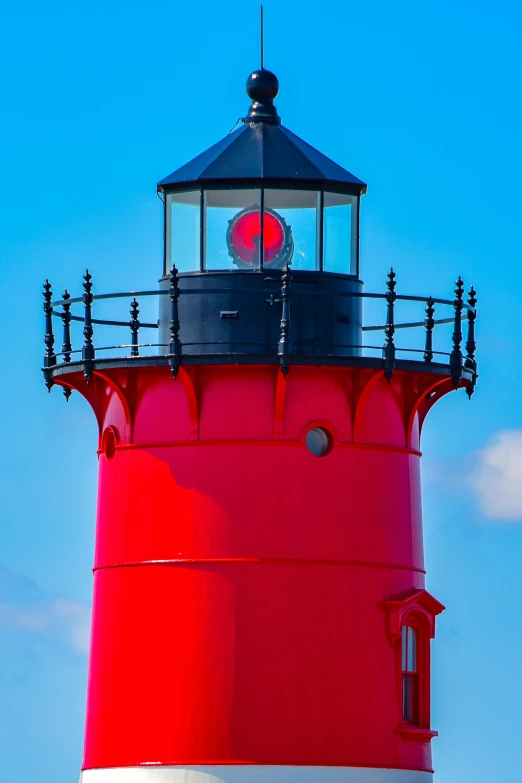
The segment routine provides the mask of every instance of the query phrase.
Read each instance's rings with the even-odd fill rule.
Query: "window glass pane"
[[[205,190],[205,269],[214,270],[254,269],[259,267],[260,217],[260,191],[256,189],[230,189],[226,190]]]
[[[407,657],[407,671],[414,672],[417,670],[416,663],[416,631],[411,627],[407,627],[408,634]]]
[[[354,196],[329,192],[324,192],[324,212],[323,267],[324,271],[357,275],[358,227],[358,198]]]
[[[403,699],[402,716],[404,721],[413,721],[414,717],[414,687],[413,676],[406,673],[403,677]]]
[[[402,630],[402,671],[407,671],[407,646],[408,626],[403,625]]]
[[[282,268],[291,257],[293,270],[316,270],[318,266],[317,237],[319,195],[318,191],[266,189],[264,193],[264,203],[266,216],[265,220],[264,265],[268,268]],[[269,229],[270,216],[282,225],[284,237],[284,245],[278,253],[274,255],[274,251],[281,246],[281,237],[274,248],[274,239],[277,232],[276,224],[271,236]]]
[[[166,225],[166,274],[170,269],[174,263],[179,272],[196,271],[200,269],[200,191],[189,191],[183,193],[167,194]]]

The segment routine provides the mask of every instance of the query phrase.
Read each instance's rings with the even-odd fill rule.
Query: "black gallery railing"
[[[53,368],[70,364],[73,356],[77,355],[87,382],[91,378],[97,353],[108,351],[126,351],[117,357],[129,359],[146,355],[144,349],[168,349],[161,355],[167,358],[174,378],[183,359],[183,347],[179,337],[180,327],[178,304],[179,297],[193,293],[190,289],[180,292],[178,272],[174,266],[170,271],[170,289],[95,295],[92,294],[92,277],[87,270],[84,276],[82,297],[72,298],[66,289],[61,300],[53,302],[51,286],[48,280],[44,283],[45,351],[43,372],[46,385],[49,391],[53,384]],[[454,385],[458,389],[465,369],[470,382],[467,386],[467,393],[471,397],[475,387],[477,375],[475,332],[476,306],[477,300],[474,288],[469,289],[468,299],[464,302],[464,284],[460,276],[456,282],[454,300],[396,294],[396,276],[392,268],[387,276],[387,289],[385,293],[340,292],[332,295],[382,300],[386,302],[386,318],[383,324],[362,326],[362,332],[383,331],[385,337],[383,345],[347,345],[338,347],[380,352],[386,377],[390,381],[396,364],[397,352],[420,354],[418,360],[429,366],[441,357],[437,364],[448,366]],[[275,300],[272,294],[266,300],[268,304],[281,303],[280,337],[277,349],[277,355],[283,374],[288,374],[292,356],[291,323],[292,276],[289,263],[281,275],[281,296]],[[140,306],[138,297],[169,296],[170,302],[169,343],[140,343],[141,329],[159,329],[159,322],[151,323],[139,321]],[[130,319],[126,321],[93,318],[92,307],[94,301],[130,298]],[[94,325],[128,328],[130,335],[129,342],[94,348]],[[417,321],[397,323],[395,319],[395,306],[398,301],[423,303],[425,307],[425,319]],[[395,345],[395,335],[398,330],[425,327],[423,348],[407,348]],[[452,348],[449,352],[433,350],[434,326],[453,323]],[[71,341],[71,322],[82,322],[84,342],[81,348],[73,349]],[[60,318],[63,324],[62,352],[54,352],[53,317]],[[451,307],[453,311],[452,317],[434,318],[436,306]],[[463,320],[467,320],[468,328],[464,355],[462,348]],[[71,314],[71,306],[82,303],[84,308],[83,315]],[[64,392],[68,399],[70,392],[67,388]],[[259,291],[265,295],[267,290]]]

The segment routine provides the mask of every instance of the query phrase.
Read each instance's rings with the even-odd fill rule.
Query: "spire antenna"
[[[262,3],[260,9],[260,37],[261,59],[261,70],[264,70],[264,11]]]

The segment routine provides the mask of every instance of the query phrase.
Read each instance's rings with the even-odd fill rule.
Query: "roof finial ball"
[[[274,125],[280,125],[281,121],[273,102],[277,96],[279,91],[279,82],[275,74],[268,70],[262,68],[253,72],[247,80],[246,87],[247,93],[252,100],[252,104],[249,110],[248,115],[244,120],[245,123],[254,123],[261,122]]]

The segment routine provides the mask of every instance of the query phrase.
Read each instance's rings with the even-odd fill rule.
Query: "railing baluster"
[[[45,329],[44,341],[46,349],[44,356],[44,381],[49,393],[53,385],[51,368],[56,365],[56,356],[54,350],[54,337],[52,319],[53,313],[51,285],[47,279],[44,285],[44,291],[43,295],[44,299]]]
[[[70,328],[71,316],[70,312],[71,304],[69,303],[70,295],[66,288],[62,296],[63,302],[62,309],[63,334],[62,353],[64,363],[69,363],[71,360],[71,352],[72,350]],[[72,390],[69,388],[64,386],[63,393],[68,403]]]
[[[87,269],[86,271],[83,286],[84,292],[83,296],[84,308],[84,327],[83,332],[85,339],[82,351],[83,371],[86,382],[89,383],[92,376],[95,355],[95,351],[92,339],[93,335],[92,318],[92,306],[93,296],[91,292],[92,288],[92,277]]]
[[[291,328],[290,301],[291,277],[291,261],[288,261],[283,269],[281,294],[282,310],[282,315],[280,325],[280,338],[278,346],[278,354],[280,361],[280,368],[285,378],[290,368],[291,340],[290,336]]]
[[[424,354],[424,361],[428,363],[433,361],[433,329],[435,324],[434,317],[433,318],[435,311],[433,298],[430,296],[426,302],[427,306],[425,311],[426,315],[425,327],[426,327],[425,349]]]
[[[390,383],[395,365],[395,358],[396,350],[394,342],[395,325],[394,324],[394,305],[397,295],[395,292],[396,283],[395,281],[396,275],[391,267],[387,280],[387,292],[385,296],[387,303],[387,312],[385,332],[386,337],[383,349],[384,373],[386,378]]]
[[[453,348],[450,357],[450,365],[452,378],[455,388],[458,389],[462,376],[462,353],[461,349],[462,335],[462,328],[463,290],[464,284],[460,276],[456,282],[454,306],[455,311],[454,328],[452,340],[453,340]]]
[[[63,324],[63,342],[62,347],[63,361],[68,364],[71,360],[71,352],[72,350],[70,328],[71,316],[70,312],[71,304],[69,303],[70,295],[66,288],[62,296],[63,302],[63,310],[61,315]]]
[[[170,285],[169,294],[171,302],[170,336],[169,351],[170,355],[169,360],[172,375],[175,380],[177,376],[182,357],[182,346],[179,337],[180,324],[179,317],[178,301],[180,293],[178,277],[178,271],[175,265],[173,265],[170,272]]]
[[[130,311],[131,317],[130,323],[131,337],[131,356],[139,356],[139,347],[138,334],[140,325],[139,318],[139,304],[135,297],[134,297],[131,303],[131,307]]]
[[[467,393],[470,399],[476,386],[477,372],[477,364],[475,358],[476,345],[475,336],[476,307],[477,301],[476,292],[473,286],[471,286],[468,297],[468,303],[472,309],[468,311],[467,315],[468,319],[468,333],[466,345],[466,352],[465,367],[473,372],[473,378],[471,383],[467,388]]]

